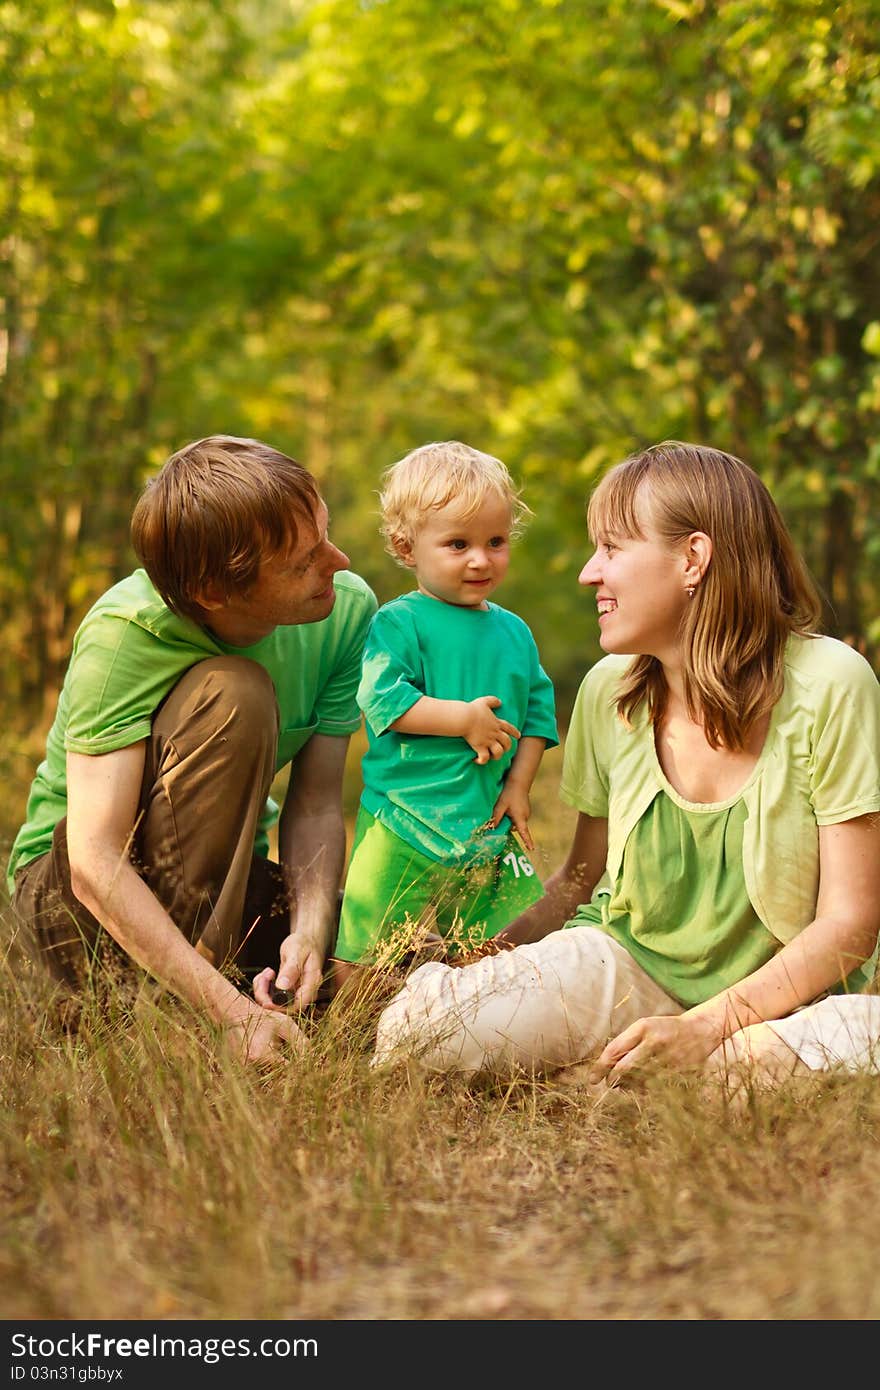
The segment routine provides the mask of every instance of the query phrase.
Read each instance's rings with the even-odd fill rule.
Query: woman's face
[[[686,587],[694,579],[687,542],[674,549],[659,538],[653,528],[646,524],[643,537],[600,533],[595,552],[580,574],[578,583],[595,589],[600,629],[600,644],[607,653],[654,656],[665,664],[676,662],[682,617],[690,601]]]

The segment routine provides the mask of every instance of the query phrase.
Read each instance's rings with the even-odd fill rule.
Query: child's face
[[[502,581],[508,569],[512,518],[510,503],[502,497],[489,495],[473,515],[464,521],[455,503],[430,511],[402,558],[415,572],[421,592],[452,605],[473,608],[485,608],[487,598]]]

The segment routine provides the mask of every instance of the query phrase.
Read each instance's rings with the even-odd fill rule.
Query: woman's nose
[[[599,552],[597,550],[586,563],[580,573],[578,579],[579,584],[585,586],[595,585],[599,583],[601,578],[601,568],[599,562]]]

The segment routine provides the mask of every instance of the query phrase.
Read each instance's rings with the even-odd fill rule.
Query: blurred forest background
[[[768,481],[827,599],[826,629],[880,658],[880,0],[0,0],[0,862],[18,825],[78,620],[104,587],[129,569],[128,516],[143,482],[181,443],[214,431],[258,435],[315,471],[332,508],[334,537],[385,600],[409,585],[379,544],[376,495],[381,471],[414,444],[457,436],[506,459],[534,513],[498,599],[531,622],[565,717],[581,675],[597,656],[595,608],[575,582],[586,554],[585,501],[598,476],[635,447],[670,436],[712,443],[744,455]],[[778,1099],[749,1086],[741,1109],[675,1079],[652,1091],[566,1094],[529,1082],[499,1094],[369,1072],[363,1031],[333,1021],[304,1062],[264,1078],[234,1067],[185,1011],[155,1007],[149,992],[88,1015],[75,1043],[53,1040],[15,969],[0,974],[3,1247],[0,1262],[5,1317],[877,1318],[879,1100],[875,1079],[837,1077]],[[556,804],[557,749],[542,764],[534,823],[543,869],[559,861],[574,812]],[[356,741],[350,766],[349,811],[359,795]]]
[[[334,536],[384,600],[407,586],[378,541],[376,491],[381,470],[412,445],[454,436],[501,455],[521,482],[535,515],[499,599],[530,620],[566,711],[581,674],[598,652],[592,608],[575,583],[586,552],[584,501],[598,475],[635,446],[671,436],[715,443],[751,460],[771,486],[828,600],[827,628],[878,659],[880,572],[880,1],[863,0],[238,0],[4,0],[0,5],[0,601],[5,738],[46,728],[77,621],[101,589],[129,568],[128,517],[141,483],[176,446],[211,431],[254,434],[295,455],[318,475],[332,508]]]

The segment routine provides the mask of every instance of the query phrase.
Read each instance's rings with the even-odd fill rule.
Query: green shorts
[[[478,865],[444,865],[413,848],[361,807],[358,814],[334,957],[351,962],[374,960],[380,944],[394,942],[378,953],[384,962],[406,952],[414,936],[430,929],[450,939],[450,951],[459,950],[494,936],[543,894],[542,884],[530,861],[510,834],[502,856]]]

